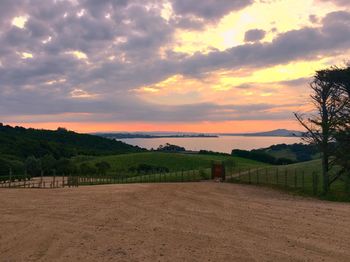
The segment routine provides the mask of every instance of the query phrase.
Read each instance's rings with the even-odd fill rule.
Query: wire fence
[[[226,177],[229,182],[239,183],[261,185],[266,185],[273,186],[281,188],[297,190],[308,194],[317,195],[321,190],[322,185],[321,182],[320,174],[316,172],[311,172],[311,173],[301,169],[296,169],[285,167],[271,167],[267,168],[252,168],[233,170],[235,171]]]
[[[22,175],[12,175],[11,170],[8,176],[0,176],[0,188],[51,188],[74,187],[89,185],[118,184],[143,183],[160,183],[183,182],[197,182],[209,178],[208,170],[181,170],[183,171],[165,172],[156,172],[140,174],[96,174],[84,175],[80,174],[72,175],[56,175],[54,171],[52,176],[45,176],[43,171],[40,177],[32,177],[26,174]]]

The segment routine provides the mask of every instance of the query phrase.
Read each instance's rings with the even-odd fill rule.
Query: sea
[[[167,143],[183,147],[187,150],[195,151],[204,150],[212,151],[217,152],[230,153],[234,149],[249,150],[269,147],[269,146],[277,144],[289,144],[300,143],[302,142],[301,138],[297,137],[280,137],[250,136],[221,136],[217,137],[192,137],[150,138],[139,138],[117,139],[126,143],[148,149],[157,149],[160,145],[164,145]]]

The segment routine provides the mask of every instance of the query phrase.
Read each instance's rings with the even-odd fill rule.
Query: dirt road
[[[57,189],[0,189],[0,261],[350,261],[350,204],[326,202],[287,195],[276,191],[252,186],[212,183],[204,183],[115,185]]]

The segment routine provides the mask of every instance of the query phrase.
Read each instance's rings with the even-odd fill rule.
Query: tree
[[[348,96],[345,95],[345,89],[341,87],[342,83],[340,80],[340,69],[336,67],[332,67],[325,70],[317,71],[310,85],[312,90],[311,99],[314,109],[314,113],[306,117],[305,114],[295,113],[295,117],[307,131],[304,136],[304,139],[308,142],[317,145],[322,155],[322,171],[323,193],[327,195],[331,183],[335,181],[336,177],[330,180],[329,173],[330,168],[333,164],[330,160],[331,156],[335,155],[336,149],[340,146],[335,142],[337,142],[336,138],[344,122],[344,118],[348,120],[349,116],[347,111],[348,101]],[[331,143],[336,143],[333,147]]]
[[[167,143],[164,145],[160,145],[157,150],[157,151],[174,152],[182,152],[187,150],[183,147]]]
[[[107,174],[106,173],[111,167],[109,163],[104,161],[102,161],[95,164],[95,165],[98,170],[99,173],[103,175]]]
[[[25,169],[26,169],[28,174],[34,177],[35,176],[39,176],[40,174],[41,168],[41,164],[40,160],[34,157],[35,156],[31,156],[27,158],[25,162]]]
[[[49,174],[51,173],[54,168],[55,170],[56,163],[56,159],[50,154],[48,154],[41,158],[41,165],[42,169],[45,174]]]
[[[338,130],[335,138],[337,142],[337,146],[335,156],[336,163],[342,168],[334,179],[338,178],[344,173],[348,182],[350,179],[350,64],[345,68],[335,68],[331,73],[331,77],[337,88],[342,89],[342,95],[346,102],[343,110],[339,113],[339,117],[340,121]]]
[[[78,170],[76,166],[73,161],[67,158],[60,158],[60,159],[56,161],[55,169],[57,174],[59,175],[63,175],[63,174],[67,175],[76,174],[78,173]]]
[[[96,173],[97,171],[97,169],[89,164],[87,163],[82,163],[80,166],[80,173],[83,175],[91,175]]]

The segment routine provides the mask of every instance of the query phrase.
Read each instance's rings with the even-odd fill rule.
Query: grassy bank
[[[178,153],[148,152],[138,153],[120,155],[104,156],[93,157],[87,156],[80,156],[73,158],[75,164],[79,165],[86,163],[93,165],[99,162],[104,161],[108,163],[111,167],[110,172],[121,171],[127,171],[129,168],[136,167],[141,164],[146,164],[154,166],[160,166],[168,168],[171,171],[194,170],[210,168],[212,161],[225,161],[238,167],[244,168],[268,166],[266,164],[252,160],[236,157],[217,155],[184,154]]]
[[[350,201],[350,194],[346,192],[346,185],[345,181],[339,179],[331,185],[329,194],[325,195],[321,194],[322,190],[321,163],[320,159],[311,161],[283,166],[273,166],[262,168],[244,168],[235,170],[235,176],[231,180],[231,182],[251,184],[267,186],[285,190],[299,194],[318,197],[322,199],[338,201]],[[331,175],[335,173],[337,169],[331,170]]]

